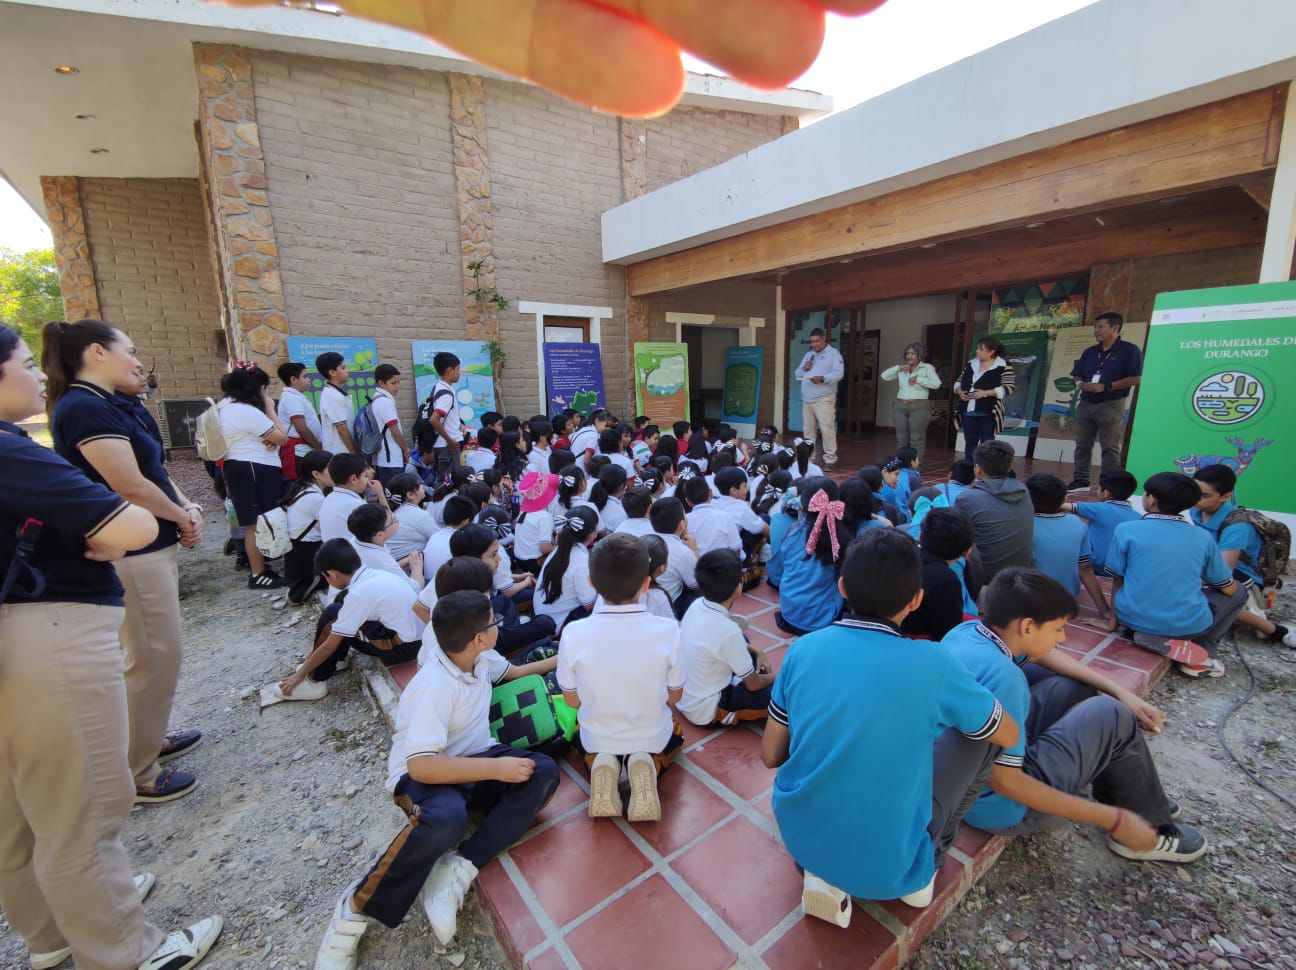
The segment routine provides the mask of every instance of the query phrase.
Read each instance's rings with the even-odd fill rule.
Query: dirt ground
[[[287,672],[303,652],[315,610],[274,609],[275,598],[245,589],[246,575],[220,552],[227,532],[199,465],[178,464],[177,477],[193,497],[209,506],[203,547],[180,555],[186,656],[173,724],[203,730],[204,745],[178,765],[199,775],[199,789],[181,802],[136,808],[126,828],[125,842],[138,871],[153,871],[159,880],[146,908],[154,923],[168,930],[214,912],[225,916],[225,933],[204,966],[229,969],[309,968],[335,899],[397,831],[401,818],[382,788],[390,734],[352,673],[334,680],[332,694],[320,703],[258,709],[257,689]],[[942,970],[999,967],[1286,967],[1296,970],[1296,815],[1247,780],[1219,747],[1216,726],[1249,684],[1231,644],[1223,655],[1230,672],[1220,681],[1191,682],[1172,673],[1152,697],[1167,712],[1167,732],[1152,742],[1166,787],[1183,805],[1183,819],[1207,832],[1213,851],[1190,868],[1124,862],[1106,850],[1101,834],[1067,824],[1009,845],[1001,862],[914,958],[913,966]],[[1276,789],[1296,801],[1296,666],[1278,650],[1243,637],[1240,648],[1256,672],[1257,694],[1228,724],[1226,737],[1240,758]],[[397,931],[371,927],[361,947],[361,966],[408,970],[429,967],[503,968],[507,964],[472,894],[454,946],[439,949],[419,909]],[[0,920],[0,968],[26,967],[23,942]],[[1280,602],[1279,615],[1296,616],[1296,594]]]

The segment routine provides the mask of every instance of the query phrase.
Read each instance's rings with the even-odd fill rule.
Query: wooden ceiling
[[[1129,259],[1263,243],[1267,218],[1265,209],[1272,186],[1272,175],[1252,178],[1246,183],[1163,200],[1050,220],[1032,229],[1020,226],[937,244],[764,277],[767,282],[782,282],[784,308],[799,309],[877,301],[978,286],[985,288],[1062,275],[1087,273],[1092,265]]]

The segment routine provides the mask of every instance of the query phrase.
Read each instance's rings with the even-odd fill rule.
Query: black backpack
[[[452,398],[451,406],[453,406],[454,392],[442,387],[439,392],[435,389],[428,399],[419,405],[415,422],[412,431],[412,436],[421,452],[430,451],[438,435],[431,425],[431,419],[437,397],[448,395]]]

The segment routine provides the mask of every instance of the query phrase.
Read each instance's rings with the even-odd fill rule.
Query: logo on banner
[[[1197,417],[1211,425],[1222,426],[1236,425],[1251,419],[1261,411],[1266,399],[1266,388],[1260,376],[1250,372],[1238,370],[1229,370],[1212,373],[1201,380],[1191,392],[1190,405],[1193,412]]]

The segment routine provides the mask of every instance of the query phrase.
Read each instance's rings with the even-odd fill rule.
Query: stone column
[[[98,319],[101,315],[94,268],[90,252],[80,191],[80,180],[74,176],[41,176],[41,182],[48,221],[52,232],[65,318],[70,321],[89,318]]]
[[[496,287],[493,247],[493,221],[484,88],[480,77],[449,72],[450,106],[453,166],[460,226],[460,252],[464,290],[465,332],[470,340],[500,341],[499,309],[489,302],[480,300],[470,292],[477,286],[491,291]],[[475,277],[469,266],[480,263],[480,271]]]
[[[232,317],[230,330],[236,344],[230,350],[234,356],[255,361],[271,375],[286,356],[285,340],[288,330],[276,241],[258,129],[250,57],[246,49],[221,45],[195,44],[194,51],[199,90],[198,134],[205,170],[208,176],[210,209],[218,246],[217,258]]]
[[[1093,265],[1090,270],[1088,293],[1086,303],[1086,323],[1090,325],[1098,314],[1109,312],[1120,313],[1123,317],[1128,314],[1132,279],[1132,260],[1126,260],[1114,263]]]
[[[782,123],[782,135],[787,135],[800,129],[800,118],[794,115],[785,115],[781,117]]]
[[[646,161],[647,149],[647,128],[645,120],[621,117],[620,122],[621,166],[623,197],[624,203],[646,194],[647,189]],[[626,307],[628,351],[627,356],[628,366],[632,368],[632,347],[635,342],[646,342],[649,338],[649,315],[647,303],[643,300],[630,295],[627,288]]]

